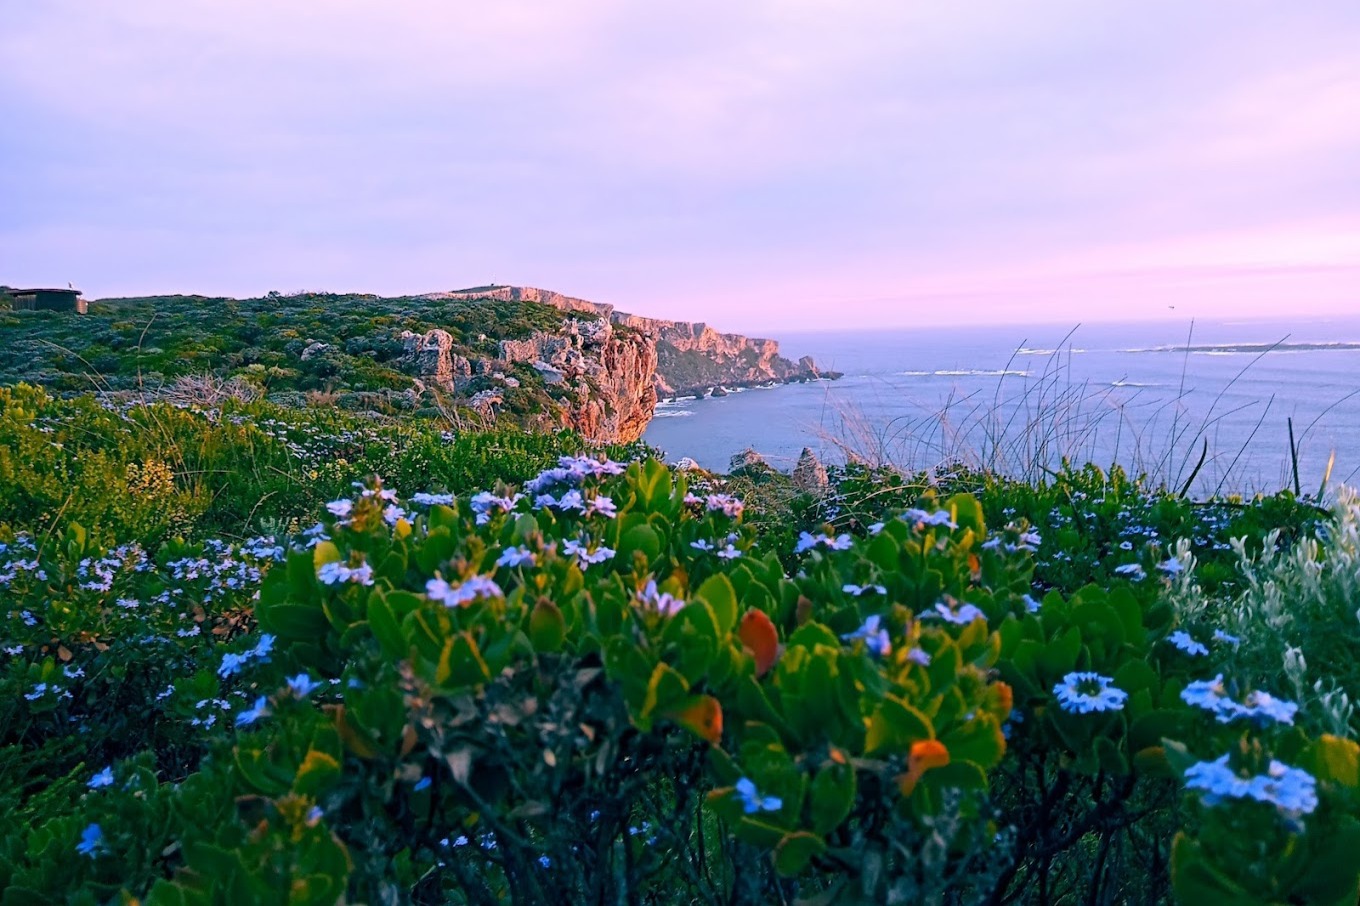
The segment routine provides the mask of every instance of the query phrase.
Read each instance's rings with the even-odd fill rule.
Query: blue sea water
[[[1177,487],[1190,477],[1207,443],[1207,457],[1192,487],[1196,493],[1269,491],[1293,485],[1288,423],[1292,417],[1301,486],[1315,492],[1335,452],[1332,482],[1360,480],[1360,320],[1359,316],[1326,319],[1015,326],[773,334],[788,357],[810,354],[825,369],[844,372],[843,379],[749,390],[722,397],[662,402],[643,439],[676,459],[689,456],[708,469],[725,470],[734,454],[752,447],[776,467],[790,469],[805,446],[827,461],[840,461],[848,453],[909,468],[926,468],[956,459],[1030,476],[1062,459],[1121,465]]]

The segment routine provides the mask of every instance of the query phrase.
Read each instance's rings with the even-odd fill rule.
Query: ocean
[[[643,439],[675,460],[687,456],[706,468],[725,472],[733,455],[752,448],[778,469],[790,469],[806,446],[827,462],[841,462],[849,454],[914,470],[953,461],[989,466],[1022,477],[1034,477],[1066,457],[1078,463],[1118,464],[1178,488],[1190,480],[1194,494],[1268,492],[1294,485],[1288,426],[1292,417],[1300,486],[1315,493],[1335,453],[1331,482],[1353,482],[1360,478],[1360,316],[1322,319],[1213,321],[1118,324],[963,327],[935,329],[772,333],[786,356],[811,355],[823,369],[844,372],[843,379],[745,390],[725,396],[662,402]]]

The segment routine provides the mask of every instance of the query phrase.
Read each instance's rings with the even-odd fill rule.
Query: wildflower
[[[501,567],[515,568],[525,564],[532,566],[536,561],[536,555],[524,546],[506,548],[497,559],[496,566]]]
[[[585,511],[585,515],[588,516],[599,514],[607,518],[615,518],[617,515],[617,509],[611,497],[600,495],[596,495],[589,503]]]
[[[986,619],[985,615],[977,606],[970,603],[960,603],[947,596],[945,600],[936,604],[933,612],[928,612],[923,616],[938,616],[953,624],[960,625],[967,625],[978,619]]]
[[[886,525],[882,522],[876,522],[867,527],[870,535],[876,535],[880,533]]]
[[[305,673],[300,673],[286,680],[288,690],[296,697],[300,699],[305,698],[313,691],[322,685],[320,682],[314,681]]]
[[[347,498],[326,503],[326,508],[331,514],[339,518],[345,518],[351,515],[353,507],[353,502]]]
[[[236,727],[247,726],[270,714],[266,697],[260,695],[255,702],[253,707],[237,715],[236,720]]]
[[[1196,640],[1186,632],[1182,630],[1178,630],[1169,635],[1165,640],[1184,653],[1194,656],[1200,656],[1209,654],[1207,646]]]
[[[1314,811],[1318,804],[1315,778],[1307,772],[1272,759],[1265,774],[1244,779],[1229,766],[1229,755],[1224,755],[1212,762],[1200,762],[1185,769],[1186,788],[1203,792],[1203,803],[1212,807],[1227,799],[1249,799],[1273,805],[1286,817],[1294,819]]]
[[[1255,719],[1259,724],[1268,721],[1292,724],[1298,709],[1298,704],[1277,699],[1266,692],[1258,690],[1249,693],[1240,704],[1229,696],[1220,673],[1212,680],[1191,682],[1181,693],[1181,697],[1186,703],[1211,711],[1219,723],[1228,723],[1239,718]]]
[[[1114,570],[1115,575],[1128,577],[1133,581],[1139,581],[1145,578],[1146,574],[1141,565],[1136,563],[1118,565]]]
[[[690,543],[690,546],[695,549],[704,552],[710,552],[716,549],[713,543],[704,539],[700,539]]]
[[[845,634],[841,636],[843,640],[850,641],[863,640],[867,649],[877,657],[883,657],[891,653],[891,643],[887,630],[881,627],[881,616],[873,615],[867,618],[862,626],[853,633]]]
[[[413,787],[413,791],[418,792],[422,791],[432,785],[432,779],[427,776],[420,778]]]
[[[305,822],[307,826],[312,827],[319,823],[323,816],[323,810],[318,806],[314,806],[306,813]]]
[[[589,565],[601,563],[615,556],[616,551],[602,545],[594,549],[590,549],[587,540],[567,539],[563,545],[563,552],[568,556],[577,557],[579,567],[583,570],[587,569]]]
[[[782,800],[778,797],[770,796],[760,797],[754,782],[744,777],[737,781],[735,788],[736,793],[743,806],[743,811],[747,814],[753,814],[760,811],[777,811],[782,808]]]
[[[433,600],[443,602],[447,607],[464,606],[479,598],[504,597],[504,593],[495,581],[486,576],[472,575],[457,585],[451,585],[441,578],[430,579],[426,584],[426,594]]]
[[[930,512],[915,508],[909,508],[898,517],[916,526],[926,525],[954,529],[958,528],[949,511],[941,510]]]
[[[260,636],[255,647],[250,653],[252,656],[263,659],[267,659],[272,649],[275,639],[275,635],[268,633],[263,633]]]
[[[25,699],[31,701],[36,700],[44,695],[48,688],[48,684],[39,682],[34,686],[32,692],[24,694]]]
[[[1221,672],[1213,680],[1192,681],[1181,691],[1180,696],[1185,703],[1217,713],[1223,708],[1225,702],[1230,705],[1234,705],[1227,693]]]
[[[1128,696],[1126,692],[1112,685],[1113,680],[1093,672],[1070,672],[1054,687],[1053,692],[1063,710],[1082,714],[1097,711],[1110,711],[1121,710]]]
[[[439,505],[449,506],[453,504],[456,496],[452,494],[436,494],[421,492],[412,496],[411,502],[415,504],[428,506]]]
[[[334,585],[348,581],[351,571],[349,567],[343,563],[338,561],[324,563],[318,570],[317,575],[318,581],[326,585]]]
[[[912,662],[924,667],[928,667],[931,662],[931,655],[919,647],[911,649],[907,655],[907,659]]]
[[[1042,538],[1037,532],[1030,532],[1022,533],[1019,538],[1017,548],[1019,550],[1033,550],[1038,548],[1042,543]]]
[[[396,525],[397,522],[406,517],[407,513],[403,508],[399,507],[394,504],[389,504],[383,511],[383,520],[389,525]]]
[[[1037,613],[1041,608],[1041,602],[1037,600],[1029,593],[1022,594],[1022,602],[1025,604],[1027,613]]]
[[[585,508],[585,502],[583,496],[579,490],[572,489],[563,494],[555,505],[558,509],[583,511]]]
[[[1132,551],[1134,546],[1132,542],[1128,540],[1123,540],[1119,546],[1122,551]]]
[[[649,579],[648,583],[637,592],[637,599],[655,610],[663,616],[672,616],[679,612],[685,605],[684,601],[676,598],[668,593],[659,592],[655,579]]]
[[[110,765],[97,773],[87,782],[87,786],[91,789],[97,789],[112,785],[115,779]]]
[[[93,858],[103,846],[103,834],[100,825],[96,823],[91,823],[82,831],[81,841],[76,848],[77,852],[83,855],[87,855]]]
[[[842,591],[857,597],[871,591],[881,594],[886,594],[887,592],[884,586],[877,584],[866,585],[862,586],[851,583],[847,583],[842,586]]]
[[[795,554],[804,552],[818,546],[823,546],[831,550],[846,550],[850,548],[853,539],[847,534],[841,534],[833,538],[823,533],[813,534],[805,531],[800,533],[800,537],[794,551]]]
[[[723,549],[717,551],[716,556],[720,558],[729,560],[738,558],[742,556],[742,552],[729,542]]]
[[[1212,636],[1213,640],[1223,642],[1229,643],[1235,646],[1240,645],[1241,639],[1237,636],[1229,634],[1220,629],[1215,629]]]
[[[720,494],[710,494],[704,501],[706,508],[709,512],[721,511],[726,516],[733,518],[739,517],[744,509],[744,502],[730,495]]]
[[[488,523],[496,511],[507,513],[512,511],[524,495],[517,493],[509,497],[500,497],[486,491],[482,491],[472,497],[470,501],[470,505],[475,515],[475,521],[477,525],[484,525]]]

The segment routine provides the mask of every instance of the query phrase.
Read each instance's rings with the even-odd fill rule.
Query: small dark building
[[[73,289],[30,288],[10,290],[13,301],[13,309],[21,310],[72,311],[83,314],[88,311],[88,301],[80,297],[80,290]]]

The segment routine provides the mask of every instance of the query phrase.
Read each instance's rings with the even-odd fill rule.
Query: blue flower
[[[96,823],[91,823],[81,833],[81,842],[76,846],[77,853],[94,857],[103,844],[103,835],[101,827]]]
[[[1052,690],[1061,707],[1068,712],[1081,714],[1097,712],[1122,710],[1128,693],[1112,685],[1113,680],[1093,672],[1069,672]]]
[[[432,785],[432,781],[430,777],[426,776],[421,778],[413,785],[413,791],[418,792],[428,788]]]
[[[746,814],[753,814],[760,811],[777,811],[782,808],[782,800],[778,797],[770,796],[760,797],[754,782],[747,778],[743,777],[735,784],[735,790]]]
[[[1209,650],[1204,644],[1196,640],[1182,629],[1170,634],[1165,640],[1181,651],[1192,656],[1208,655]]]
[[[254,723],[261,718],[269,715],[268,703],[266,697],[260,695],[252,708],[237,715],[236,720],[236,726],[246,726]]]
[[[867,649],[876,656],[881,657],[891,653],[891,644],[887,630],[881,627],[881,616],[873,615],[866,619],[863,625],[853,633],[842,635],[842,639],[846,641],[863,640]]]
[[[970,603],[961,603],[946,596],[946,600],[936,604],[933,612],[929,611],[922,616],[938,616],[953,624],[960,625],[968,625],[978,619],[985,619],[985,615],[977,606]]]
[[[1202,792],[1204,804],[1212,807],[1227,799],[1251,799],[1273,805],[1287,818],[1295,819],[1316,809],[1318,802],[1315,778],[1307,772],[1275,760],[1271,761],[1266,774],[1243,778],[1230,768],[1228,755],[1224,755],[1212,762],[1200,762],[1185,770],[1186,788]]]
[[[95,774],[87,783],[88,787],[92,789],[96,789],[112,785],[114,778],[111,767],[105,767],[103,770]]]
[[[322,683],[312,680],[306,673],[300,673],[286,680],[289,691],[298,698],[306,698],[311,692],[320,687]]]

